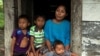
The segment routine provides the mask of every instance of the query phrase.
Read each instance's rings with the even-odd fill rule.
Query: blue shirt
[[[59,23],[52,22],[54,21],[52,20],[48,20],[46,23],[45,28],[44,26],[44,31],[45,39],[50,41],[51,45],[52,43],[52,46],[55,40],[59,40],[63,42],[64,46],[65,46],[69,45],[70,41],[70,22],[66,20],[64,20]]]

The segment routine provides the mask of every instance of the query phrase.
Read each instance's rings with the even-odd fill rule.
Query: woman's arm
[[[50,36],[50,32],[49,34],[50,30],[49,31],[50,27],[49,29],[50,25],[48,25],[52,23],[48,21],[51,21],[49,20],[48,20],[45,25],[44,30],[44,35],[46,40],[46,44],[50,52],[52,50],[50,40],[49,42]]]
[[[66,41],[65,39],[66,43],[66,47],[65,45],[66,50],[69,50],[70,48],[70,44],[71,32],[71,26],[69,21],[68,23],[67,30],[69,30],[65,32],[67,32],[66,35]]]
[[[16,40],[16,37],[13,37],[11,43],[11,56],[13,56],[13,53]]]
[[[46,40],[46,44],[50,52],[51,50],[52,52],[51,44],[49,40]]]

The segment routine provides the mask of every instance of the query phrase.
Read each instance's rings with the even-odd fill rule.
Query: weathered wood
[[[5,40],[5,56],[12,56],[10,55],[10,51],[11,39],[11,34],[14,28],[14,0],[4,0],[4,6],[5,20],[5,26],[4,30],[5,28],[4,35],[5,39],[4,37]]]
[[[19,18],[17,17],[21,15],[21,8],[22,10],[21,5],[21,0],[14,0],[14,6],[15,18]]]
[[[81,23],[82,19],[82,0],[71,0],[71,23],[72,21],[71,25],[72,29],[71,27],[71,35],[72,33],[71,38],[71,48],[72,52],[76,53],[80,56],[81,56],[82,48],[82,42],[81,29],[81,25],[82,21]]]
[[[18,2],[18,16],[22,15],[21,14],[21,8],[22,10],[21,5],[21,0],[17,0]]]
[[[21,1],[22,0],[13,0],[14,2],[14,15],[15,19],[14,17],[15,21],[14,23],[16,24],[14,25],[16,29],[17,26],[17,21],[19,16],[20,16],[22,12],[21,8],[22,10],[21,6],[22,8],[21,4],[22,6]]]

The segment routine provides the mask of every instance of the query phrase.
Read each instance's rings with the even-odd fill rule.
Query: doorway
[[[22,14],[28,14],[26,15],[31,16],[29,17],[33,19],[31,19],[33,22],[34,16],[41,14],[45,15],[46,17],[46,19],[50,19],[53,18],[55,13],[54,13],[57,6],[57,5],[62,4],[64,4],[65,5],[67,9],[68,14],[69,15],[65,18],[70,21],[70,17],[71,9],[70,11],[71,3],[70,5],[71,1],[72,0],[27,0],[23,1],[24,0],[20,1],[22,2],[21,6],[22,4]]]
[[[19,14],[19,12],[17,13],[15,12],[15,8],[17,10],[20,9],[20,13],[22,14],[26,14],[30,16],[30,17],[34,17],[35,13],[34,15],[34,11],[33,8],[34,10],[34,6],[32,6],[33,2],[32,1],[34,0],[16,0],[18,1],[21,3],[21,8],[17,8],[13,7],[15,6],[14,3],[15,0],[4,0],[4,5],[5,19],[5,28],[4,26],[5,30],[4,32],[5,44],[5,56],[10,56],[10,44],[9,44],[11,39],[11,35],[10,37],[12,31],[13,31],[15,23],[14,25],[14,23],[16,19],[15,17],[19,17],[14,15],[16,13],[17,14]],[[72,52],[78,53],[79,55],[80,56],[81,56],[81,46],[82,48],[81,41],[81,28],[82,30],[81,26],[82,20],[81,22],[82,18],[82,0],[71,0],[71,7],[70,5],[71,9],[71,28],[72,26],[71,31],[71,47],[72,45],[71,49],[72,47]],[[19,3],[16,4],[19,5]],[[32,9],[33,11],[33,12],[31,11]],[[69,14],[70,16],[70,13]]]

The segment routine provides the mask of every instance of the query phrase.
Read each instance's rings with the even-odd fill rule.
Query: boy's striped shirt
[[[30,30],[30,35],[34,37],[34,42],[35,48],[38,48],[42,46],[44,42],[44,33],[43,28],[41,32],[37,30],[39,29],[36,28],[36,26],[32,26]]]

